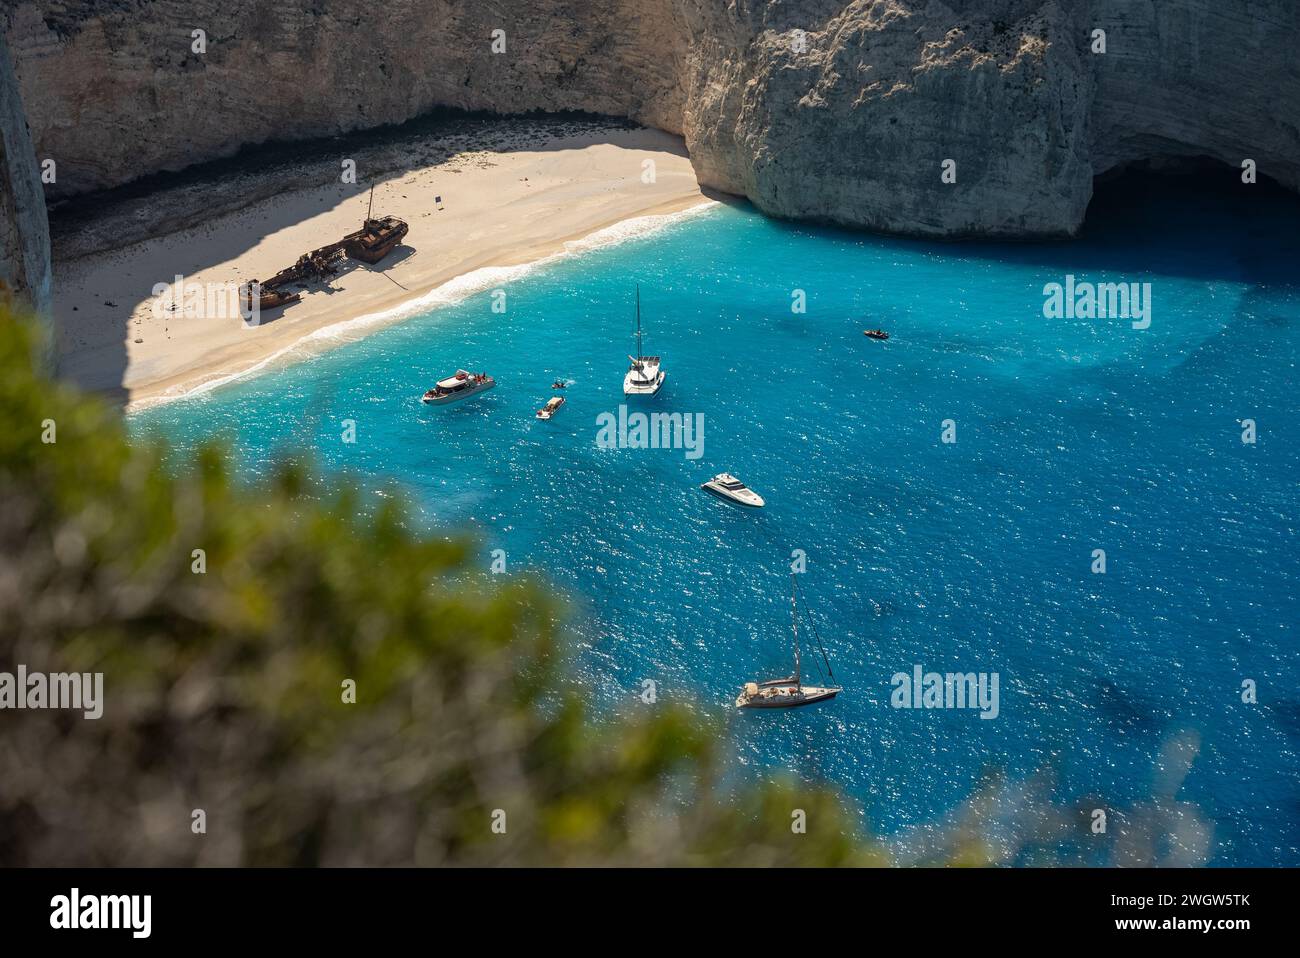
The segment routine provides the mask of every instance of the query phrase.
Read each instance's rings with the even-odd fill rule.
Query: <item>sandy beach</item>
[[[155,297],[158,283],[211,290],[268,277],[293,264],[300,254],[334,241],[360,227],[370,197],[367,181],[295,190],[165,236],[55,264],[60,376],[134,406],[158,401],[341,341],[311,334],[362,317],[372,317],[366,332],[409,315],[401,307],[458,278],[487,267],[510,267],[537,261],[560,251],[569,243],[631,218],[674,213],[710,201],[703,197],[680,139],[652,130],[612,129],[536,140],[506,149],[465,149],[441,161],[377,178],[374,191],[374,215],[396,215],[408,221],[411,230],[400,247],[376,267],[350,260],[343,273],[306,291],[301,302],[262,315],[256,327],[171,291]]]

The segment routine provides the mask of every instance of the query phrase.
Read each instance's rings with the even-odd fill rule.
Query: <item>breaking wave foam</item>
[[[485,266],[452,278],[428,291],[388,309],[363,315],[309,331],[293,343],[240,370],[131,402],[127,411],[134,412],[164,403],[199,397],[221,387],[279,366],[283,362],[311,358],[334,346],[355,341],[383,327],[444,307],[455,305],[474,295],[522,278],[537,269],[583,254],[647,236],[717,206],[716,201],[706,201],[679,211],[630,217],[574,240],[566,241],[559,250],[527,263],[510,266]]]

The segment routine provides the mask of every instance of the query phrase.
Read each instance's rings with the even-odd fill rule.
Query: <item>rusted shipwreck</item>
[[[373,191],[372,186],[371,203],[361,229],[348,234],[336,242],[301,255],[294,265],[276,274],[261,284],[255,278],[243,286],[242,297],[248,310],[252,313],[254,290],[258,292],[258,310],[264,311],[298,302],[303,294],[288,287],[325,279],[341,272],[348,257],[370,264],[377,264],[390,254],[408,233],[408,223],[394,216],[372,217]]]
[[[407,223],[395,216],[386,216],[375,220],[368,216],[364,223],[363,228],[344,237],[340,244],[345,251],[347,256],[371,264],[376,264],[389,255],[407,234],[409,228]]]

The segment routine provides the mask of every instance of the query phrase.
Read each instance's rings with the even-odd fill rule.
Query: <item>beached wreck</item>
[[[301,299],[302,292],[285,288],[295,284],[300,285],[329,278],[342,270],[346,259],[351,258],[373,265],[385,259],[409,232],[409,225],[396,216],[372,217],[373,191],[372,186],[371,203],[361,229],[348,234],[338,241],[304,254],[293,265],[260,284],[255,278],[243,287],[241,299],[252,314],[254,289],[259,291],[258,309],[263,311],[289,305]]]
[[[371,219],[368,215],[362,229],[345,236],[342,242],[348,256],[372,264],[376,264],[386,257],[401,241],[407,235],[409,228],[407,223],[395,216],[386,216],[379,219]]]

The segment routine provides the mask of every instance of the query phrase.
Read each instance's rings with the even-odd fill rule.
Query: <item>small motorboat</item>
[[[470,373],[462,369],[457,371],[454,375],[438,382],[435,387],[426,391],[421,400],[424,404],[443,405],[454,403],[494,388],[496,384],[494,378],[484,373]]]
[[[831,685],[821,686],[804,684],[802,680],[797,607],[797,586],[792,573],[792,621],[794,664],[793,675],[779,679],[746,682],[734,703],[739,708],[783,708],[803,706],[832,699],[843,690],[840,686]],[[813,632],[830,680],[834,681],[833,671],[814,625]]]
[[[567,383],[561,380],[557,379],[552,385],[552,389],[558,390],[567,388]]]
[[[889,335],[886,331],[879,329],[874,329],[870,330],[865,330],[864,335],[869,338],[877,340],[884,341],[889,339]]]
[[[756,508],[765,506],[765,500],[746,485],[728,473],[721,473],[701,485],[701,488],[721,498],[744,506]]]
[[[552,418],[556,411],[564,404],[565,400],[563,397],[553,397],[547,402],[545,406],[537,411],[536,418],[543,420],[548,420]]]

